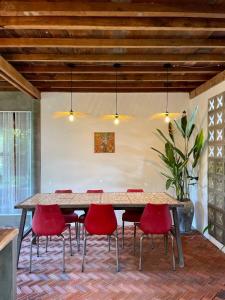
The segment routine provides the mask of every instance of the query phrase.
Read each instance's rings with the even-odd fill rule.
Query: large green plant
[[[181,119],[168,124],[168,134],[164,134],[160,129],[156,129],[158,133],[165,143],[165,148],[164,153],[152,147],[153,150],[160,154],[158,155],[164,163],[168,170],[168,174],[162,172],[162,175],[166,177],[166,189],[173,187],[175,188],[177,199],[181,201],[184,201],[189,198],[189,186],[197,183],[198,177],[193,175],[196,167],[198,163],[203,146],[204,140],[203,132],[202,128],[193,138],[194,133],[196,130],[195,119],[197,107],[192,113],[188,119],[186,112],[183,112]],[[176,141],[176,136],[174,133],[177,128],[182,138],[178,138],[179,142],[179,146],[177,146]]]

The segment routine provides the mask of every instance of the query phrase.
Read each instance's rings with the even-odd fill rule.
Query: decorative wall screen
[[[209,99],[208,104],[208,172],[208,219],[210,227],[209,230],[210,235],[216,238],[221,243],[225,244],[225,92],[214,97]]]

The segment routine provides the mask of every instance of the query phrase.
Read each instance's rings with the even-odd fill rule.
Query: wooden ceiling
[[[225,0],[210,0],[206,1],[198,0],[159,0],[155,1],[129,0],[107,0],[95,1],[91,0],[75,1],[42,1],[31,0],[27,1],[0,1],[0,54],[36,88],[40,91],[71,91],[71,71],[72,73],[72,90],[82,92],[115,92],[115,71],[118,71],[118,92],[162,92],[167,90],[167,76],[164,64],[171,63],[172,67],[169,72],[169,91],[180,92],[190,92],[225,69]],[[14,90],[13,85],[1,78],[0,85],[0,90]],[[116,69],[112,66],[116,63],[120,63],[121,67]]]

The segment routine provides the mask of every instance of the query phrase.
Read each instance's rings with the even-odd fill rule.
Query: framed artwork
[[[95,132],[94,135],[94,152],[97,153],[115,153],[115,133],[113,132]]]

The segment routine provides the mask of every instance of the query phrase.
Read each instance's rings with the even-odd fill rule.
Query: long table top
[[[104,193],[71,193],[65,194],[47,193],[37,194],[31,197],[26,200],[15,205],[15,208],[23,209],[34,209],[37,204],[41,204],[45,205],[50,204],[57,204],[63,208],[69,208],[80,209],[87,208],[91,203],[102,204],[112,204],[114,208],[119,209],[137,207],[144,207],[147,203],[160,204],[167,204],[171,207],[182,206],[182,203],[178,201],[166,193],[150,193],[146,192],[140,193],[114,192],[106,192]]]

